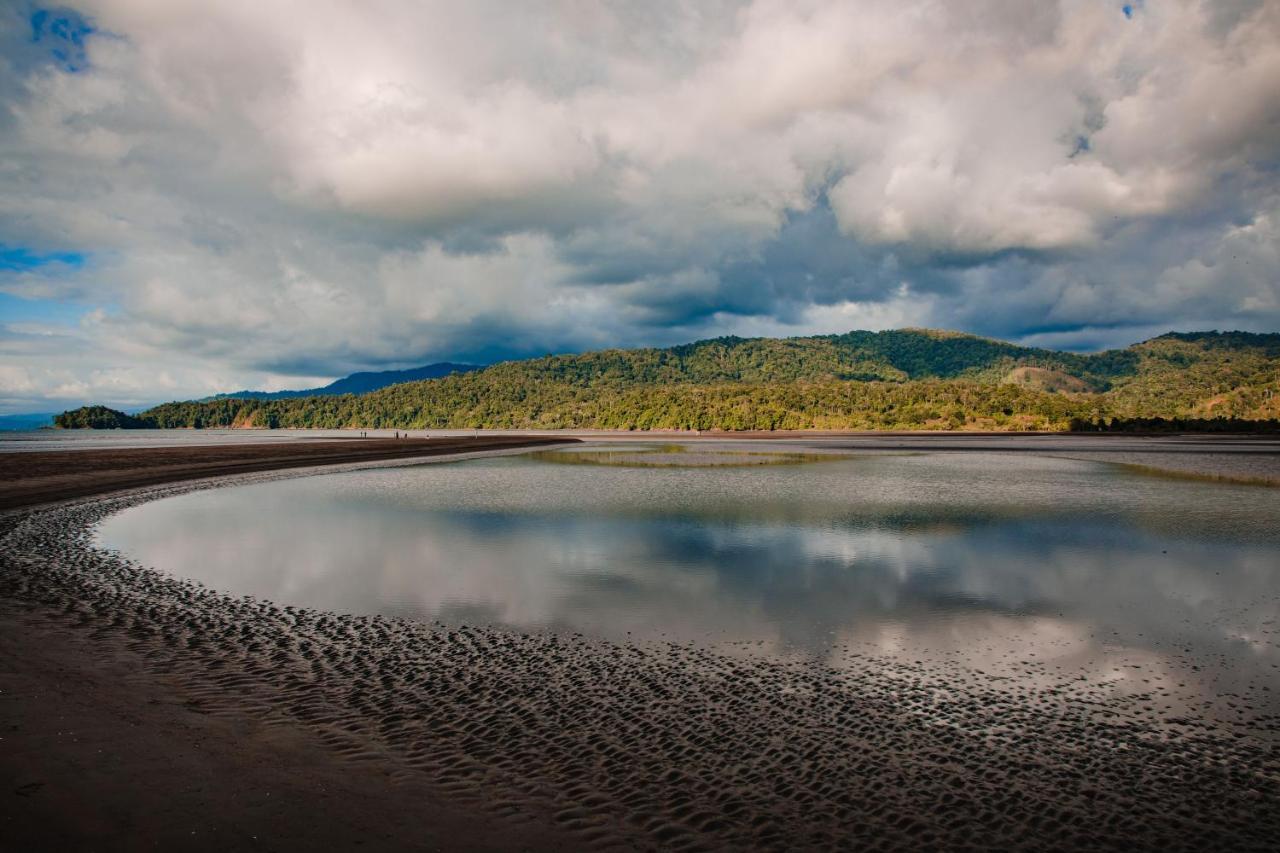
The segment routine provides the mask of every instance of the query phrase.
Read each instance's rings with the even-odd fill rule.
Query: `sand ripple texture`
[[[1168,716],[1143,695],[1116,698],[1077,678],[1050,685],[998,678],[959,666],[913,665],[866,656],[851,670],[834,671],[820,663],[733,658],[682,645],[615,645],[575,636],[540,635],[314,612],[221,594],[91,547],[91,525],[125,505],[203,486],[186,484],[4,516],[0,533],[0,593],[33,612],[131,646],[157,671],[178,679],[206,711],[308,730],[347,761],[379,763],[390,781],[422,774],[460,804],[492,811],[496,819],[552,821],[591,849],[1074,849],[1259,850],[1280,846],[1280,722],[1241,695],[1233,718]]]

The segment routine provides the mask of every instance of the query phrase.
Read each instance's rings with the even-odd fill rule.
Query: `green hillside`
[[[55,428],[72,429],[130,429],[154,427],[153,423],[145,418],[134,417],[122,412],[103,406],[95,405],[64,412],[54,417],[53,421]]]
[[[503,363],[471,373],[395,385],[368,394],[265,401],[233,399],[165,404],[142,413],[138,418],[157,427],[574,428],[649,429],[1061,429],[1115,419],[1280,419],[1275,392],[1280,390],[1280,335],[1240,333],[1169,334],[1124,349],[1086,355],[1031,348],[955,332],[909,329],[787,339],[720,338],[665,349],[611,350]]]

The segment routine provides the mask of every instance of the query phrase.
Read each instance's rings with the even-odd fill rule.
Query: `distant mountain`
[[[216,395],[202,400],[239,399],[274,400],[318,396],[326,396],[348,394],[365,394],[394,384],[438,378],[457,373],[463,373],[483,369],[478,365],[449,363],[445,362],[397,371],[358,372],[337,380],[324,387],[300,390],[286,390],[270,392],[248,390]]]
[[[950,331],[908,329],[782,339],[726,337],[662,349],[610,350],[514,361],[425,381],[404,382],[357,396],[262,400],[233,398],[159,405],[138,417],[158,427],[440,428],[561,428],[743,430],[800,429],[959,429],[1010,430],[1095,429],[1152,420],[1138,428],[1222,429],[1280,425],[1280,335],[1236,332],[1171,333],[1122,349],[1086,354],[1045,350]]]
[[[11,430],[22,431],[33,430],[53,426],[55,413],[25,413],[23,414],[16,414],[0,415],[0,430]]]

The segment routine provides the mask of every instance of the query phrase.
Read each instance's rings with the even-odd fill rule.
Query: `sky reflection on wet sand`
[[[850,655],[882,656],[1050,681],[1079,679],[1120,691],[1165,688],[1170,706],[1250,685],[1280,690],[1280,531],[1280,490],[1153,478],[1101,463],[1005,454],[828,457],[822,464],[734,465],[731,449],[699,446],[689,467],[634,467],[627,458],[619,464],[561,465],[546,454],[320,476],[185,494],[128,509],[101,524],[99,541],[136,559],[222,590],[327,610],[569,632],[633,641],[693,643],[735,653],[805,658],[838,666]],[[719,453],[731,464],[707,462]]]

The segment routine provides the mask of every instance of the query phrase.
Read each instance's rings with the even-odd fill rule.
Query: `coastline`
[[[212,444],[172,447],[50,450],[0,454],[0,511],[102,494],[113,491],[199,479],[285,469],[395,461],[410,462],[416,459],[458,454],[519,449],[575,442],[572,438],[537,436],[488,436],[476,438],[468,437],[385,439],[343,439],[268,443]]]
[[[1265,844],[1280,828],[1280,770],[1273,753],[1280,726],[1263,718],[1250,731],[1217,720],[1175,718],[1145,709],[1146,700],[1098,696],[1085,686],[1006,684],[959,667],[935,671],[874,658],[838,675],[812,663],[730,659],[690,647],[620,645],[577,638],[338,616],[229,597],[93,549],[87,534],[95,520],[124,506],[178,492],[310,471],[235,472],[234,476],[147,486],[1,516],[0,655],[6,781],[13,783],[0,819],[5,838],[28,848],[292,849],[362,845],[365,849],[467,849],[827,847],[849,844],[896,849],[975,843],[987,847],[1041,847],[1039,832],[1065,846],[1102,848],[1237,849]]]
[[[189,850],[354,848],[369,850],[454,850],[460,837],[474,850],[556,849],[565,841],[545,826],[493,822],[492,816],[459,806],[426,780],[398,779],[391,785],[381,768],[342,759],[306,731],[270,725],[248,713],[210,714],[188,690],[190,684],[150,667],[146,651],[125,634],[88,626],[15,592],[7,564],[0,580],[0,754],[4,754],[0,833],[14,849],[133,850],[148,847]],[[0,486],[0,536],[7,537],[18,520],[54,503],[118,492],[137,496],[184,481],[188,487],[219,487],[247,471],[282,472],[286,476],[494,455],[570,441],[499,439],[383,442],[367,447],[284,445],[51,451],[0,456],[9,471]]]

